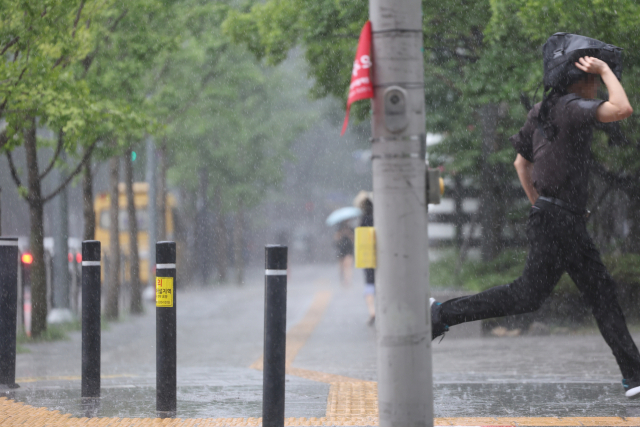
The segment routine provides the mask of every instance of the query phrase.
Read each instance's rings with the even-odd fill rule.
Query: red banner
[[[373,98],[373,87],[370,75],[370,71],[372,66],[371,53],[371,22],[367,20],[361,32],[355,59],[353,66],[351,81],[346,110],[346,115],[341,135],[344,135],[348,125],[350,107],[353,102],[364,99]]]

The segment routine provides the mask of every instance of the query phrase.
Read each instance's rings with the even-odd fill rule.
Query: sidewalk
[[[434,404],[437,425],[640,425],[640,403],[629,402],[624,396],[617,367],[609,349],[599,335],[492,338],[473,337],[474,326],[470,325],[460,338],[453,330],[441,343],[433,342]],[[356,284],[347,290],[337,286],[337,265],[292,267],[288,289],[286,415],[289,425],[377,425],[376,350],[374,329],[366,325],[367,314],[362,295],[362,273],[356,270]],[[263,324],[263,283],[259,272],[255,272],[244,286],[178,290],[178,418],[193,420],[190,425],[258,425],[261,414],[262,388],[261,360]],[[44,407],[77,417],[92,415],[112,418],[109,425],[132,425],[131,418],[138,418],[135,425],[147,425],[155,415],[155,310],[148,304],[145,315],[113,324],[102,335],[102,396],[99,409],[83,407],[80,397],[80,333],[73,333],[69,341],[27,345],[31,353],[18,355],[17,380],[21,387],[6,396],[35,407]],[[29,420],[35,410],[0,399],[0,425],[16,425],[17,413]],[[69,425],[88,422],[86,418],[63,418],[47,422]],[[63,417],[57,413],[39,411],[49,417]]]

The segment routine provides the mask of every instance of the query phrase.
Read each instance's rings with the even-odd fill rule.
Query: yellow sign
[[[356,268],[376,268],[376,256],[375,233],[374,227],[357,227],[355,230],[355,264]]]
[[[173,277],[156,277],[156,307],[173,307],[174,295]]]

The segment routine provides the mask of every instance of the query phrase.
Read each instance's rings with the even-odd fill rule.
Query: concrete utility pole
[[[377,303],[376,318],[378,353],[378,382],[380,427],[433,426],[433,405],[429,292],[425,153],[426,145],[421,1],[417,0],[370,0],[370,17],[373,32],[372,45],[374,97],[373,104],[372,133],[374,209],[377,253],[376,292]]]

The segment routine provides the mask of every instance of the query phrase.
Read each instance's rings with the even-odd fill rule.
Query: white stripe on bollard
[[[10,241],[12,240],[0,240],[0,246],[18,246],[18,241],[16,240]]]
[[[156,269],[174,269],[176,268],[176,264],[174,263],[166,263],[164,264],[156,264]]]
[[[99,261],[82,261],[82,266],[100,266],[101,264],[101,262]]]
[[[266,269],[265,271],[265,275],[270,276],[287,275],[287,270],[282,270]]]

